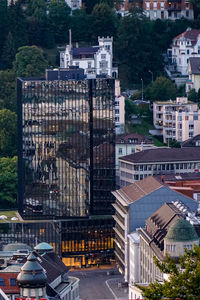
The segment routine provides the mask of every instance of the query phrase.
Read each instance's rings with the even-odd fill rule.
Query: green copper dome
[[[194,228],[187,220],[183,219],[178,219],[180,220],[175,221],[169,229],[165,239],[174,242],[178,242],[191,241],[198,240],[198,236]]]
[[[36,246],[33,248],[37,251],[52,251],[53,249],[53,247],[49,244],[45,242],[41,242],[43,243],[40,243]]]

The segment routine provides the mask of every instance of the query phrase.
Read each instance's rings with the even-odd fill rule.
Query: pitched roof
[[[200,30],[198,29],[194,29],[188,28],[186,31],[180,34],[173,39],[176,40],[183,38],[181,37],[183,37],[187,39],[189,39],[195,43],[196,43],[199,33],[200,35]]]
[[[163,186],[158,180],[153,177],[150,176],[140,181],[136,181],[136,182],[120,189],[113,193],[115,196],[115,193],[119,194],[127,203],[127,204],[132,203],[138,200],[152,192],[158,189]]]
[[[99,49],[99,47],[83,47],[81,48],[74,48],[70,51],[72,51],[72,55],[80,55],[95,54]]]
[[[142,142],[146,144],[153,144],[153,142],[150,138],[140,135],[136,133],[130,133],[128,134],[118,135],[116,138],[116,144],[130,144],[130,139],[131,140],[133,140],[133,142],[131,142],[131,144],[141,144]]]
[[[200,146],[200,144],[196,145],[197,142],[200,142],[200,134],[198,135],[197,135],[183,142],[182,143],[182,147],[189,147]]]
[[[135,153],[122,157],[119,158],[119,160],[128,161],[128,162],[137,163],[144,163],[165,162],[169,162],[184,161],[188,162],[189,161],[199,161],[200,159],[200,148],[196,147],[192,147],[188,148],[162,148],[150,149]]]
[[[193,57],[189,58],[189,61],[191,69],[191,73],[194,74],[200,74],[200,57]]]

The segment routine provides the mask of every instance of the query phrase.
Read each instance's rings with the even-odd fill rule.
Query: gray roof
[[[167,162],[186,161],[184,162],[193,161],[200,161],[200,148],[196,147],[191,147],[189,148],[164,148],[150,149],[135,153],[125,156],[119,158],[119,160],[136,163],[148,163],[163,162]]]
[[[191,68],[191,73],[194,74],[199,74],[200,76],[200,57],[191,57],[190,59],[189,57],[189,61]]]
[[[3,247],[3,251],[12,251],[23,250],[27,250],[31,251],[32,250],[31,247],[26,244],[22,243],[15,243],[11,244],[8,244]]]

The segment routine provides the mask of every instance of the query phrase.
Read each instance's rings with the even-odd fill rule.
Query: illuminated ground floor
[[[59,255],[63,257],[63,261],[67,266],[82,267],[86,267],[91,265],[108,264],[114,255],[114,233],[113,229],[114,223],[112,216],[97,216],[86,219],[55,220],[45,221],[24,221],[10,222],[0,223],[0,240],[1,244],[20,242],[27,243],[32,247],[41,242],[46,242],[51,244]]]

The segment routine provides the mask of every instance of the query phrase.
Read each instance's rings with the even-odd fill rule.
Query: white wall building
[[[120,134],[124,133],[125,127],[125,97],[121,95],[120,81],[116,79],[115,82],[115,122],[116,134]]]
[[[153,107],[153,122],[156,129],[160,129],[160,131],[163,136],[163,140],[166,144],[171,140],[176,140],[182,142],[200,133],[200,111],[197,104],[189,101],[186,97],[176,98],[176,101],[168,101],[164,102],[162,101],[154,102]]]
[[[65,0],[67,4],[72,10],[79,9],[82,7],[82,0]]]
[[[119,70],[115,67],[113,67],[113,37],[98,37],[98,45],[89,47],[79,48],[80,47],[73,48],[72,45],[66,45],[66,49],[60,52],[60,68],[67,68],[70,66],[77,66],[84,69],[86,74],[87,75],[91,74],[96,75],[105,75],[116,78]]]
[[[177,71],[181,73],[183,75],[188,75],[188,62],[190,57],[200,57],[200,30],[198,29],[194,29],[188,28],[187,30],[176,37],[173,40],[171,52],[172,59],[172,63],[175,64]]]

